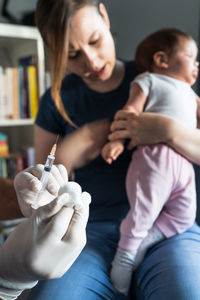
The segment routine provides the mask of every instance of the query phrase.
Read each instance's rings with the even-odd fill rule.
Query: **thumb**
[[[135,140],[137,139],[133,139],[128,143],[127,148],[127,150],[131,150],[139,144],[139,141]]]
[[[69,225],[71,221],[71,219],[74,213],[74,209],[70,207],[66,207],[66,203],[68,202],[68,198],[69,194],[63,193],[62,195],[55,199],[50,203],[44,206],[38,208],[34,213],[34,221],[37,229],[40,230],[44,231],[46,235],[46,238],[52,239],[59,241],[61,240],[68,230]]]
[[[75,210],[69,226],[70,232],[72,236],[78,236],[78,231],[81,235],[81,233],[84,233],[86,228],[89,215],[89,205],[91,202],[91,197],[89,193],[85,192],[83,192],[82,195],[82,199],[83,205],[78,207],[80,208],[78,209],[75,208]],[[67,234],[64,239],[68,240],[68,238]]]

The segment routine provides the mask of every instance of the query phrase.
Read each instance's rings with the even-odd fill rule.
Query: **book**
[[[35,66],[29,66],[27,67],[28,79],[28,84],[29,102],[29,108],[30,118],[35,119],[37,114],[38,108],[38,101],[39,103],[38,94],[37,76],[37,71]]]
[[[30,55],[23,57],[19,58],[18,62],[19,64],[19,66],[23,66],[23,67],[32,65],[33,67],[34,65],[37,69],[38,60],[37,55],[36,55],[32,54],[34,55]]]
[[[23,118],[25,118],[25,119],[30,117],[29,105],[29,101],[28,84],[28,80],[27,67],[24,67],[23,70],[23,90],[22,88],[23,92]]]
[[[5,133],[0,132],[0,155],[1,157],[8,156],[9,152],[8,147],[8,139],[7,135],[3,134]]]
[[[20,66],[18,68],[18,77],[19,93],[19,115],[20,119],[23,119],[24,115],[24,106],[23,102],[24,104],[23,95],[23,68],[24,67]]]
[[[12,68],[12,103],[13,107],[12,114],[12,119],[16,119],[15,120],[20,118],[20,111],[19,94],[19,78],[18,68]]]
[[[38,104],[37,105],[38,99],[36,102],[36,97],[35,95],[37,91],[37,100],[38,98],[38,60],[37,55],[27,55],[29,56],[22,57],[18,59],[19,67],[23,67],[23,114],[23,118],[35,118],[36,115],[35,110],[37,110]],[[30,66],[35,68],[35,71],[31,70],[29,73],[29,68]],[[34,80],[36,73],[36,91],[35,88],[35,82],[34,84],[35,78]],[[29,82],[31,79],[31,83]],[[35,74],[33,75],[34,72]],[[30,87],[28,86],[31,85]]]
[[[8,68],[5,68],[5,77],[6,82],[5,86],[6,100],[8,102],[4,103],[6,104],[5,111],[5,115],[6,119],[12,119],[13,113],[13,77],[13,72],[11,67],[7,67]]]
[[[6,158],[4,157],[0,157],[0,177],[7,178],[8,175],[7,170]]]
[[[4,119],[5,112],[4,111],[4,90],[3,92],[4,86],[4,71],[2,66],[0,66],[0,120]]]

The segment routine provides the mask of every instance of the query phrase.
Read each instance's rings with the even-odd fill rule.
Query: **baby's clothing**
[[[148,234],[144,240],[142,242],[139,248],[138,252],[132,253],[123,249],[119,247],[117,249],[117,253],[116,251],[115,257],[112,263],[111,278],[111,279],[115,286],[118,291],[124,294],[127,294],[129,289],[130,284],[133,270],[135,270],[137,267],[142,261],[146,253],[147,249],[148,249],[158,243],[164,239],[164,236],[157,227],[156,225],[152,225],[154,226],[149,230]]]
[[[120,247],[131,252],[136,252],[141,242],[146,236],[148,231],[155,223],[160,230],[166,237],[170,237],[177,233],[180,233],[191,227],[194,222],[196,214],[196,203],[195,180],[193,167],[190,162],[165,144],[160,144],[149,146],[140,146],[134,153],[127,173],[126,184],[127,192],[130,203],[130,209],[125,219],[122,221],[120,229],[121,234],[119,244]]]
[[[126,181],[127,192],[130,205],[130,210],[125,218],[122,222],[120,227],[121,237],[119,242],[119,246],[126,250],[135,252],[138,248],[141,242],[146,236],[149,229],[153,226],[154,222],[165,236],[169,237],[184,231],[192,225],[195,219],[196,211],[196,199],[194,171],[191,163],[186,159],[168,146],[163,144],[147,146],[141,146],[133,153],[132,160],[129,166]],[[196,95],[188,84],[184,82],[168,76],[146,72],[136,77],[133,82],[139,85],[147,97],[147,101],[145,107],[145,111],[155,112],[161,114],[171,117],[190,127],[195,128],[197,123],[197,104]]]
[[[136,268],[143,258],[150,244],[143,243],[148,237],[148,233],[155,225],[160,237],[169,237],[182,232],[191,227],[194,222],[196,214],[196,202],[195,179],[193,167],[189,161],[167,145],[163,144],[146,146],[139,146],[133,154],[126,178],[126,189],[130,205],[130,209],[127,215],[120,224],[120,238],[117,251],[113,261],[111,273],[111,279],[118,290],[125,294],[128,292],[132,271]],[[145,107],[145,111],[152,112],[168,116],[182,123],[186,126],[192,128],[196,128],[197,122],[197,96],[188,84],[184,82],[168,76],[146,72],[136,77],[132,84],[137,83],[141,88],[147,98]],[[154,244],[160,240],[152,236],[151,240]],[[128,263],[123,259],[128,256]],[[132,269],[131,266],[131,261],[130,257],[132,257]]]
[[[148,112],[152,112],[160,114],[165,115],[179,121],[184,125],[190,128],[197,128],[197,96],[188,83],[182,81],[165,75],[153,73],[146,72],[139,75],[135,78],[131,84],[136,83],[140,86],[147,98],[148,96],[144,111]]]

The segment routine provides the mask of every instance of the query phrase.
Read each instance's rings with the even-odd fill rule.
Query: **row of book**
[[[9,151],[8,148],[8,139],[7,135],[3,134],[5,133],[0,132],[0,156],[8,156]]]
[[[30,66],[24,67],[20,66],[17,68],[13,68],[9,67],[4,69],[0,66],[0,119],[18,119],[35,118],[37,113],[38,107],[38,91],[37,74],[37,70],[35,66]]]
[[[22,154],[10,154],[7,156],[1,156],[0,159],[0,177],[13,179],[16,175],[16,174],[29,166],[34,165],[34,148],[32,147],[25,147],[27,148],[23,149]]]

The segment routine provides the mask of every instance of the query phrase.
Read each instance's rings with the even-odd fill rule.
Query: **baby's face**
[[[198,52],[197,46],[194,40],[188,38],[180,37],[179,42],[175,48],[173,52],[168,58],[168,71],[170,76],[188,83],[188,84],[192,86],[195,82],[198,76],[199,67],[198,69],[199,64],[197,60],[197,56]]]

